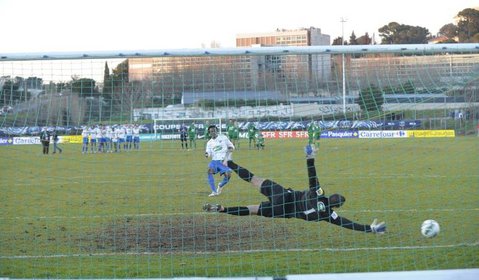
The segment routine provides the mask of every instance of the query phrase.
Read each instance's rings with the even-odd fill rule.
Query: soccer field
[[[323,222],[317,223],[294,219],[270,219],[256,216],[244,217],[201,212],[203,203],[218,203],[228,206],[241,206],[257,204],[266,199],[254,188],[235,175],[220,196],[210,198],[206,177],[208,160],[203,155],[204,141],[199,141],[197,150],[181,150],[179,141],[144,142],[140,151],[105,154],[81,154],[81,145],[63,145],[64,153],[44,156],[39,145],[0,146],[1,194],[0,277],[25,278],[120,278],[187,277],[279,276],[297,274],[466,268],[479,268],[479,137],[457,137],[452,138],[362,139],[322,139],[316,162],[320,183],[327,194],[340,193],[346,197],[346,204],[336,212],[340,215],[366,225],[376,218],[387,223],[388,234],[377,235],[351,231]],[[233,156],[234,160],[259,176],[272,179],[286,187],[302,190],[308,187],[303,140],[268,140],[264,151],[249,150],[245,139]],[[434,218],[442,226],[439,236],[429,239],[420,235],[421,221]]]

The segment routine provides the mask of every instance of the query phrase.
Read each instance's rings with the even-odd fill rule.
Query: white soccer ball
[[[421,226],[421,231],[422,235],[428,238],[430,238],[434,237],[438,235],[440,231],[440,227],[438,222],[434,220],[430,219],[424,221]]]

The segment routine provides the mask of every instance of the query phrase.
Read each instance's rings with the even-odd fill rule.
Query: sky
[[[479,7],[479,0],[454,0],[450,1],[428,0],[403,0],[399,1],[377,0],[335,0],[331,1],[311,0],[294,0],[290,1],[276,0],[132,0],[0,0],[0,20],[1,32],[0,53],[92,51],[139,50],[184,49],[210,47],[212,40],[225,48],[235,47],[235,36],[240,33],[270,32],[278,29],[295,29],[314,26],[321,29],[322,33],[331,35],[331,42],[342,35],[343,27],[346,41],[354,30],[357,37],[367,33],[380,42],[377,29],[393,21],[403,24],[425,27],[434,36],[444,24],[454,23],[454,17],[465,8]]]

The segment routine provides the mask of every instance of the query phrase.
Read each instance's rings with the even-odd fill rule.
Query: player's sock
[[[214,184],[214,178],[213,174],[209,173],[208,174],[208,182],[212,191],[212,192],[216,192],[216,188]]]
[[[246,207],[224,207],[224,210],[219,212],[224,212],[224,213],[233,215],[244,216],[250,215],[249,209]]]
[[[254,175],[253,173],[252,173],[248,170],[238,165],[232,161],[228,161],[228,167],[229,167],[236,173],[237,173],[240,178],[248,182],[251,182],[251,180]]]
[[[225,185],[229,182],[230,176],[226,176],[226,173],[223,177],[223,180],[220,182],[219,187],[223,187]]]

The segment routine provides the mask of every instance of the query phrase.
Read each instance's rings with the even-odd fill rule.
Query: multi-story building
[[[275,90],[288,95],[302,94],[310,92],[319,87],[310,83],[327,82],[331,75],[331,59],[329,54],[323,55],[297,55],[281,56],[277,55],[253,56],[246,55],[238,56],[190,56],[147,58],[129,58],[129,80],[151,80],[152,87],[156,87],[151,91],[177,96],[185,92],[203,92],[226,91],[230,92],[253,91],[265,91]],[[237,40],[237,47],[278,46],[304,46],[329,45],[330,35],[321,34],[321,29],[312,27],[307,29],[289,30],[280,30],[269,33],[246,34],[238,35]]]
[[[257,57],[253,62],[252,69],[257,69],[259,77],[263,73],[275,74],[280,80],[287,80],[296,79],[300,86],[295,88],[303,89],[298,94],[306,93],[311,86],[303,83],[307,81],[326,82],[331,76],[331,56],[328,54],[319,54],[317,55],[276,56]],[[281,29],[271,32],[238,34],[236,37],[236,47],[252,47],[259,46],[263,47],[280,46],[311,46],[330,45],[330,36],[321,33],[321,29],[313,27],[291,30]]]
[[[313,27],[308,28],[303,28],[294,30],[278,29],[274,32],[256,33],[250,33],[238,34],[236,37],[236,47],[249,47],[257,45],[266,46],[307,46],[330,45],[330,36],[321,33],[321,29]]]

